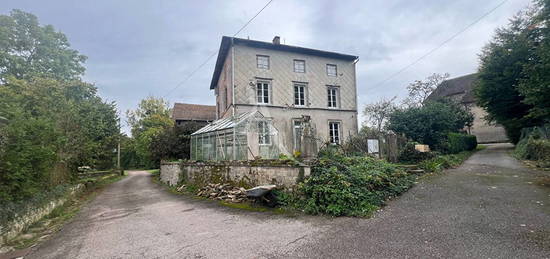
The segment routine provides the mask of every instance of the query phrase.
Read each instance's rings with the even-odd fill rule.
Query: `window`
[[[269,69],[269,56],[257,55],[257,68],[264,69]]]
[[[293,137],[294,151],[300,151],[301,149],[301,139],[303,128],[302,121],[300,120],[293,120]]]
[[[268,82],[258,82],[257,85],[257,103],[262,104],[266,104],[270,103],[269,84]]]
[[[329,86],[327,89],[328,103],[328,107],[331,108],[338,108],[338,102],[339,88],[337,87]]]
[[[337,65],[331,64],[327,64],[326,67],[326,71],[328,76],[331,76],[336,77],[337,75]]]
[[[259,145],[270,145],[271,143],[270,132],[269,125],[267,121],[260,121],[259,120],[258,125]]]
[[[340,123],[338,122],[329,122],[329,142],[334,145],[336,145],[340,144]]]
[[[306,104],[306,85],[302,84],[294,84],[294,105],[299,106],[305,106]]]
[[[305,60],[294,60],[294,72],[301,73],[305,73]]]

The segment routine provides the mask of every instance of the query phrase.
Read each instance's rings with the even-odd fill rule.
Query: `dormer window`
[[[270,66],[269,61],[269,56],[261,55],[257,55],[257,68],[262,69],[269,69]]]
[[[336,77],[337,75],[337,65],[333,64],[327,64],[326,67],[327,76],[329,76]]]
[[[299,73],[305,73],[305,60],[294,60],[294,72]]]

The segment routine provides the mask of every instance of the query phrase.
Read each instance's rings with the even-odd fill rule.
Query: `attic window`
[[[333,64],[327,64],[326,67],[326,71],[328,76],[336,77],[337,75],[337,65]]]
[[[262,69],[269,69],[269,56],[259,55],[257,55],[257,68]]]
[[[294,60],[294,72],[299,73],[305,73],[305,60]]]

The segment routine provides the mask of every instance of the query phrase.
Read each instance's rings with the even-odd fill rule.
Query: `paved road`
[[[302,215],[298,218],[254,212],[246,212],[223,207],[213,203],[170,194],[153,183],[146,172],[131,172],[130,176],[110,186],[80,212],[78,216],[51,239],[38,247],[26,258],[259,258],[295,257],[328,258],[389,258],[402,257],[550,258],[550,187],[543,186],[545,175],[525,168],[507,155],[511,145],[493,145],[471,157],[459,169],[448,170],[445,174],[423,178],[416,187],[394,201],[370,219],[310,217]]]

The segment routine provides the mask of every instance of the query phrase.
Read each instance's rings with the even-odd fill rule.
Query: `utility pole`
[[[123,172],[121,168],[120,160],[121,144],[120,145],[121,139],[121,133],[120,116],[119,118],[119,132],[118,137],[117,154],[117,168],[122,176],[123,174]]]

